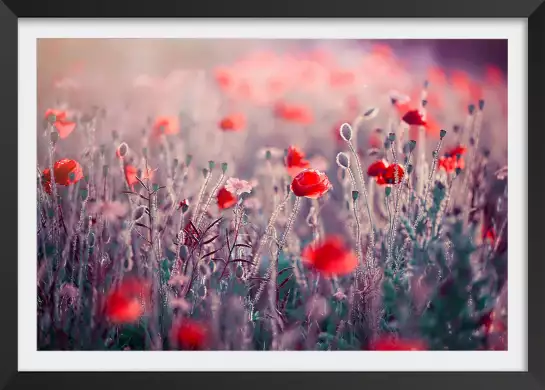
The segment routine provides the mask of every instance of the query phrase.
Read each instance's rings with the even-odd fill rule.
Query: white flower
[[[243,193],[250,193],[252,189],[251,185],[248,181],[235,178],[229,178],[226,182],[225,189],[233,194],[239,196]]]

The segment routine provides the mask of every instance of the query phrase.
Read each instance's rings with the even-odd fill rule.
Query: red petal
[[[219,190],[217,195],[218,207],[221,209],[227,209],[234,206],[237,202],[237,198],[230,192],[224,187]]]
[[[60,138],[63,139],[69,136],[71,132],[75,129],[77,123],[63,120],[58,120],[54,124]]]
[[[425,126],[426,122],[423,118],[422,113],[418,110],[410,110],[403,116],[402,120],[408,124],[411,125]]]
[[[355,254],[346,248],[343,239],[338,236],[330,236],[317,246],[310,245],[302,252],[302,258],[310,265],[319,272],[327,276],[336,275],[344,275],[350,273],[356,268],[358,260]]]
[[[388,169],[388,162],[384,160],[378,160],[369,165],[367,172],[369,176],[375,177],[384,175],[386,172],[387,167]]]

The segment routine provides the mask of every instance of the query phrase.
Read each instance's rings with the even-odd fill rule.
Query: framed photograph
[[[184,5],[157,2],[126,7],[103,3],[4,1],[0,6],[2,60],[0,64],[4,149],[3,158],[4,274],[2,300],[5,363],[0,371],[0,384],[6,388],[180,385],[319,386],[403,386],[466,388],[496,387],[545,388],[543,320],[539,235],[542,216],[542,121],[545,6],[539,1],[501,2],[483,1],[449,3],[419,2],[257,4],[202,2]]]

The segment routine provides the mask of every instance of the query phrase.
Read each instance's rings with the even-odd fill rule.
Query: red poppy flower
[[[224,187],[218,191],[217,197],[218,207],[223,210],[223,209],[227,209],[232,207],[237,203],[237,199],[234,194],[229,191]]]
[[[303,105],[290,104],[282,103],[278,103],[275,108],[275,115],[280,118],[287,121],[300,124],[309,124],[313,122],[313,117],[312,112],[307,106]]]
[[[205,324],[186,318],[182,320],[182,322],[173,329],[174,336],[180,348],[184,350],[202,350],[207,348],[208,340],[208,330]]]
[[[459,145],[449,150],[445,153],[445,155],[451,157],[455,157],[458,155],[462,155],[466,153],[467,149],[465,146]]]
[[[327,276],[338,275],[345,275],[350,273],[356,268],[358,261],[356,256],[353,251],[349,250],[340,236],[329,236],[321,243],[316,247],[310,245],[305,248],[302,254],[303,260],[319,272]]]
[[[488,226],[488,227],[484,224],[483,224],[481,233],[483,241],[488,241],[493,244],[496,240],[496,234],[495,230],[493,226]]]
[[[289,174],[293,177],[297,175],[301,171],[310,167],[310,162],[306,160],[304,152],[295,146],[289,146],[286,158],[286,166]]]
[[[314,169],[306,169],[298,174],[293,180],[291,186],[292,190],[296,196],[315,199],[322,196],[332,188],[331,184],[326,174]]]
[[[246,119],[244,115],[240,113],[236,113],[227,116],[222,119],[218,124],[219,128],[225,131],[238,131],[243,130],[246,126]]]
[[[438,161],[438,165],[440,169],[444,169],[446,172],[451,173],[455,171],[457,166],[456,161],[456,159],[451,157],[440,157]]]
[[[402,118],[403,121],[412,126],[424,126],[427,124],[421,111],[415,109],[407,112],[406,112]]]
[[[388,184],[400,184],[404,175],[404,170],[402,166],[398,164],[392,164],[387,167],[385,172],[383,175],[384,181]],[[397,181],[396,178],[396,170],[397,172]]]
[[[137,177],[138,175],[138,169],[135,167],[131,165],[126,165],[124,169],[125,171],[125,176],[127,183],[131,188],[136,184],[138,183]],[[142,176],[139,178],[142,180],[147,180],[147,179],[151,180],[153,177],[153,170],[150,168],[148,168],[147,174],[144,172],[142,172]]]
[[[439,158],[438,164],[439,168],[444,170],[449,173],[455,172],[456,168],[464,169],[465,163],[461,155],[465,154],[466,150],[464,146],[459,145],[447,151],[443,157]]]
[[[158,117],[155,121],[153,127],[153,133],[156,137],[162,134],[168,135],[177,134],[180,130],[180,126],[178,117],[172,116],[174,117]]]
[[[385,185],[388,184],[385,179],[383,175],[380,175],[376,177],[376,180],[377,184],[381,185]]]
[[[105,312],[108,319],[112,322],[118,324],[125,324],[137,322],[144,313],[146,306],[150,297],[150,284],[136,279],[131,278],[123,281],[119,286],[109,293],[106,299],[106,303]]]
[[[83,173],[82,168],[78,162],[74,160],[67,159],[63,159],[58,161],[54,165],[54,172],[55,182],[60,185],[68,186],[77,182],[83,178]],[[50,169],[46,168],[42,174],[42,184],[44,189],[47,193],[51,194],[51,176]]]
[[[189,208],[189,203],[188,199],[183,199],[183,200],[179,202],[178,206],[178,210],[181,209],[187,210],[188,206]]]
[[[387,161],[383,159],[376,161],[369,165],[367,172],[369,176],[376,177],[384,175],[389,165]]]
[[[45,118],[48,119],[53,115],[55,116],[54,126],[58,133],[60,138],[63,139],[69,136],[71,132],[75,129],[77,123],[67,120],[67,115],[66,111],[52,109],[48,109],[45,114]]]
[[[377,351],[422,351],[427,349],[427,346],[425,342],[420,340],[415,340],[401,339],[390,336],[388,337],[384,337],[377,340],[371,344],[370,349]]]

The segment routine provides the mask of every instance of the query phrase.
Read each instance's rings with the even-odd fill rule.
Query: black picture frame
[[[450,1],[422,0],[418,1],[388,0],[369,2],[312,0],[263,2],[243,0],[225,2],[206,0],[194,2],[156,0],[152,2],[120,1],[116,2],[97,0],[82,2],[63,0],[3,0],[0,5],[0,124],[2,128],[0,161],[2,182],[0,212],[2,219],[0,239],[2,258],[0,290],[0,326],[2,338],[1,348],[0,384],[4,389],[43,388],[67,389],[76,387],[80,389],[111,388],[143,388],[157,385],[162,387],[209,388],[216,386],[244,386],[332,388],[342,385],[344,389],[368,388],[471,389],[545,389],[545,319],[542,299],[545,288],[541,228],[545,210],[539,203],[545,195],[542,167],[545,163],[545,153],[541,150],[545,144],[545,79],[545,7],[542,0],[464,0]],[[17,372],[17,247],[13,244],[19,240],[17,229],[17,159],[18,155],[17,120],[17,94],[18,18],[31,17],[144,17],[150,17],[367,17],[459,17],[526,18],[528,23],[528,203],[528,307],[528,371],[523,373],[414,373],[296,372],[168,373],[150,372],[128,373],[67,373],[57,372],[41,373]],[[33,239],[29,231],[27,239]]]

